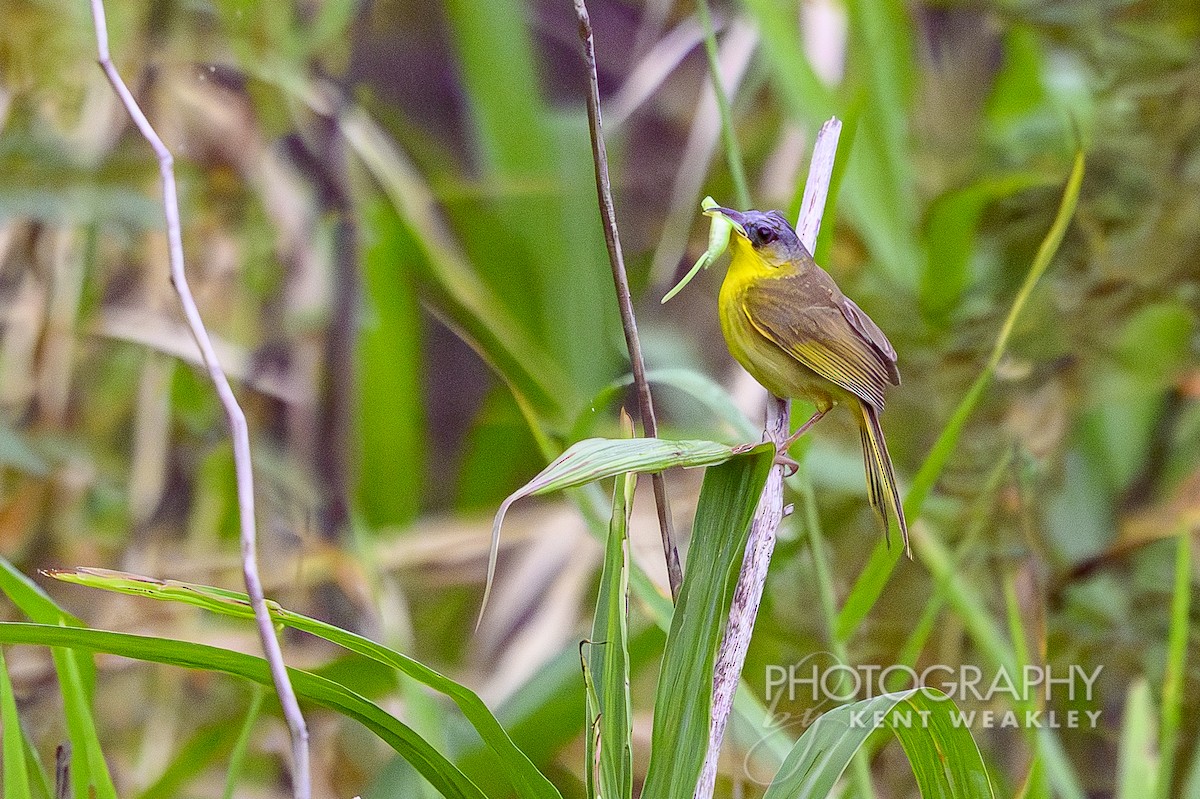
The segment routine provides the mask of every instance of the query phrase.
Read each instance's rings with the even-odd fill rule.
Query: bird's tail
[[[906,521],[893,466],[876,409],[867,403],[859,402],[861,436],[864,455],[864,462],[870,503],[883,522],[885,537],[890,546],[889,514],[895,516],[903,538],[905,554],[912,558]]]

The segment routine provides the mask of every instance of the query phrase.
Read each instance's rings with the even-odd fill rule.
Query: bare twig
[[[657,426],[650,389],[645,374],[645,369],[615,217],[601,117],[598,81],[594,46],[590,21],[584,0],[574,0],[579,26],[579,35],[582,42],[584,63],[588,73],[589,91],[587,102],[598,198],[623,327],[630,358],[644,436],[657,437]],[[661,473],[654,473],[652,481],[672,598],[677,599],[682,579],[682,570],[674,537],[664,477]]]
[[[780,523],[783,517],[783,478],[781,466],[775,466],[770,473],[751,524],[750,534],[732,603],[729,619],[715,664],[710,739],[705,761],[694,795],[695,799],[710,799],[715,785],[718,756],[752,633]],[[816,140],[797,227],[800,240],[810,251],[814,250],[829,188],[841,125],[839,120],[832,118],[821,127]],[[790,402],[770,395],[767,402],[765,436],[779,445],[787,438],[790,428]]]
[[[186,279],[184,265],[180,218],[172,155],[149,122],[113,64],[110,56],[103,0],[91,0],[100,65],[139,131],[153,149],[159,165],[167,230],[171,278],[178,295],[189,327],[226,415],[232,438],[240,522],[243,572],[265,654],[291,734],[293,761],[293,791],[296,799],[310,799],[311,789],[307,727],[288,677],[280,648],[265,601],[257,564],[253,479],[247,422],[217,357]]]

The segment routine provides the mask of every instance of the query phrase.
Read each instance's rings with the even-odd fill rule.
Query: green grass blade
[[[912,25],[900,0],[851,0],[846,4],[851,32],[847,67],[853,83],[861,83],[869,112],[861,114],[847,169],[845,205],[872,252],[874,262],[898,284],[915,288],[922,262],[916,230],[916,204],[910,201],[898,202],[894,198],[916,196],[907,116],[914,87],[914,51]]]
[[[569,375],[561,401],[569,407],[597,389],[618,367],[615,296],[597,213],[588,130],[582,102],[570,113],[552,112],[541,92],[534,41],[526,20],[531,11],[526,0],[451,0],[446,7],[470,114],[477,167],[486,188],[472,221],[485,213],[495,222],[459,226],[477,272]],[[562,335],[564,320],[571,320],[571,335]]]
[[[359,6],[355,0],[333,0],[316,9],[314,18],[302,29],[297,25],[297,38],[304,51],[317,59],[329,49],[338,45],[340,40],[345,43],[347,31],[357,17]]]
[[[53,799],[54,787],[41,759],[36,746],[26,730],[22,727],[22,734],[27,755],[27,767],[33,775],[33,783],[34,793],[38,799]]]
[[[85,688],[86,679],[80,664],[86,661],[90,666],[92,661],[76,652],[56,648],[52,654],[63,697],[67,729],[72,743],[71,763],[72,783],[75,794],[79,799],[117,799],[117,794],[104,758],[88,692]],[[74,627],[64,627],[60,629],[82,631],[86,628]]]
[[[364,524],[353,525],[353,550],[366,580],[365,591],[371,598],[372,604],[382,623],[379,634],[388,647],[399,651],[412,645],[412,638],[407,609],[402,609],[399,620],[389,609],[395,607],[397,586],[379,562],[377,550],[371,544],[372,531]],[[381,674],[383,690],[393,691],[404,709],[406,722],[428,742],[440,751],[457,752],[448,742],[447,734],[452,725],[463,727],[458,716],[420,682],[392,669],[384,667],[377,669]],[[439,795],[427,782],[412,773],[411,778],[417,782],[416,786],[403,792],[414,799],[440,799]],[[473,772],[464,767],[460,759],[455,757],[456,765],[486,793],[492,793],[480,781],[480,771]],[[405,769],[396,767],[397,771],[389,771],[390,777],[382,777],[371,786],[385,792],[390,788],[386,783]],[[382,666],[376,662],[362,664],[370,669]],[[464,729],[464,734],[474,738]]]
[[[1117,799],[1139,799],[1155,795],[1158,772],[1158,752],[1155,737],[1155,713],[1149,686],[1144,678],[1139,678],[1129,689],[1126,697],[1119,743],[1117,768],[1118,784]]]
[[[772,727],[771,715],[743,678],[738,688],[734,701],[735,719],[730,728],[733,735],[748,748],[753,747],[757,757],[767,766],[778,766],[790,750],[791,740],[782,731],[763,740],[762,730]],[[664,633],[668,631],[673,619],[673,608],[670,597],[656,586],[635,560],[630,569],[630,590],[654,622]],[[593,532],[602,524],[604,500],[599,487],[592,484],[568,492],[576,501],[582,515]],[[537,762],[548,762],[545,737],[550,737],[551,745],[556,738],[539,735],[542,725],[536,720],[526,717],[514,731],[514,736]],[[652,653],[647,653],[643,647],[631,642],[631,657],[635,664],[641,658],[656,657],[663,647],[656,644]],[[577,654],[572,651],[570,655],[572,666],[572,679],[577,680],[578,668]],[[577,681],[571,684],[571,694],[578,695]],[[582,717],[582,711],[572,713],[571,719]],[[536,689],[531,692],[536,695],[541,691]]]
[[[633,439],[614,439],[595,438],[577,442],[509,498],[509,504],[516,499],[564,490],[628,472],[644,473],[657,472],[676,467],[685,468],[716,465],[752,451],[764,452],[767,445],[729,445],[703,440]]]
[[[1040,752],[1036,751],[1030,761],[1024,780],[1014,795],[1014,799],[1054,799],[1042,760]]]
[[[762,731],[773,726],[772,715],[743,677],[736,692],[734,704],[735,718],[730,727],[732,734],[748,748],[753,747],[757,758],[766,764],[776,766],[782,762],[790,749],[791,741],[785,733],[769,735],[764,741]],[[667,633],[674,620],[674,609],[669,596],[657,587],[636,561],[631,563],[630,585],[633,594],[661,630]],[[591,509],[596,503],[594,498],[600,494],[598,486],[590,485],[576,489],[580,510],[591,526],[598,514]],[[640,649],[632,646],[631,654],[636,661]],[[653,655],[662,650],[659,646]]]
[[[955,551],[947,563],[946,573],[952,575],[968,571],[972,566],[969,554],[975,550],[978,537],[989,527],[992,520],[992,501],[1011,468],[1014,450],[1006,447],[1004,456],[996,463],[986,481]],[[897,662],[914,668],[934,630],[946,601],[948,588],[944,579],[934,581],[933,591],[900,650]],[[903,687],[897,674],[897,682],[886,686],[886,690],[897,691]]]
[[[1191,589],[1191,528],[1185,524],[1178,532],[1168,648],[1168,655],[1162,691],[1162,712],[1160,734],[1162,758],[1157,795],[1165,799],[1170,796],[1173,782],[1182,713],[1183,689],[1187,679],[1186,673]]]
[[[967,421],[990,382],[995,369],[1003,355],[1016,322],[1034,288],[1052,261],[1074,214],[1084,173],[1084,156],[1081,151],[1076,156],[1055,220],[1038,250],[1033,263],[1010,309],[985,366],[955,410],[914,479],[903,504],[910,527],[918,520],[928,496],[956,448]],[[882,544],[878,544],[839,613],[836,635],[839,640],[849,640],[880,596],[901,554],[900,548],[890,550]]]
[[[1069,758],[1056,731],[1042,726],[1036,732],[1037,756],[1043,765],[1057,796],[1067,799],[1087,799],[1085,794],[1074,771]]]
[[[241,775],[255,726],[260,715],[266,691],[262,686],[256,684],[253,688],[249,707],[230,756],[223,799],[234,799],[236,788]]]
[[[116,799],[116,792],[101,749],[91,707],[95,684],[95,667],[91,658],[74,652],[54,651],[53,658],[63,700],[67,727],[72,746],[71,763],[75,796],[79,799],[89,799],[89,788],[93,788],[100,799]],[[63,611],[31,580],[19,571],[6,559],[0,557],[0,588],[27,617],[40,624],[80,627],[82,622]]]
[[[758,757],[767,763],[778,766],[786,755],[790,747],[790,741],[785,734],[771,735],[763,742],[760,730],[772,727],[771,716],[743,678],[736,693],[734,706],[736,717],[731,729],[735,737],[739,735],[747,747],[754,746]],[[630,582],[631,591],[659,628],[666,632],[672,623],[674,609],[670,597],[659,589],[636,562],[631,563]],[[606,540],[607,520],[604,497],[598,486],[590,484],[568,492],[577,505],[589,528],[598,540]],[[544,457],[553,458],[554,453],[549,442],[543,436],[539,441]],[[754,736],[752,740],[745,740],[750,735]],[[573,718],[583,715],[577,712]],[[755,438],[760,433],[754,430]],[[533,744],[526,744],[527,750]]]
[[[198,730],[181,746],[168,766],[155,781],[138,795],[137,799],[170,799],[182,795],[182,789],[218,759],[230,751],[236,739],[238,728],[223,720]]]
[[[1010,640],[1012,644],[1012,659],[1020,673],[1025,673],[1025,669],[1033,663],[1028,645],[1029,637],[1026,632],[1017,591],[1016,574],[1011,573],[1004,575],[1004,593]],[[1036,731],[1031,737],[1033,752],[1024,792],[1021,799],[1033,799],[1038,796],[1052,796],[1043,764],[1047,758],[1055,758],[1061,754],[1037,736]],[[1015,702],[1019,710],[1032,711],[1043,709],[1037,700],[1028,695]],[[1057,762],[1056,773],[1070,775],[1066,778],[1072,785],[1075,779],[1070,773],[1070,766],[1065,762]],[[954,590],[962,591],[956,585]]]
[[[529,757],[533,763],[547,773],[551,773],[561,761],[563,749],[578,740],[583,730],[588,729],[594,716],[586,713],[584,692],[580,690],[581,653],[577,645],[571,644],[560,650],[501,705],[496,708],[496,715],[515,742]],[[487,794],[499,793],[507,789],[508,783],[496,776],[495,756],[477,740],[466,742],[456,762]],[[665,638],[664,632],[654,625],[631,631],[629,645],[630,673],[637,676],[646,668],[658,665]]]
[[[735,131],[730,100],[721,75],[718,45],[709,7],[708,0],[697,0],[696,5],[697,13],[703,32],[710,79],[712,83],[717,104],[721,127],[721,135],[727,162],[739,207],[747,209],[752,206],[742,155]]]
[[[1004,35],[1004,51],[1003,62],[996,76],[988,98],[985,113],[990,126],[997,133],[1006,129],[1013,129],[1028,121],[1042,104],[1047,103],[1044,75],[1046,71],[1045,59],[1036,32],[1032,27],[1018,23],[1007,30]]]
[[[907,110],[912,82],[910,27],[901,6],[893,0],[856,0],[848,4],[853,35],[847,83],[849,102],[844,104],[816,73],[806,56],[799,28],[795,23],[796,4],[788,0],[744,0],[744,5],[757,25],[774,86],[789,114],[809,128],[815,128],[832,115],[856,118],[852,146],[841,146],[846,172],[839,193],[839,206],[861,235],[873,255],[873,261],[898,283],[916,288],[921,262],[913,203],[894,199],[914,196],[908,142]],[[868,109],[861,114],[853,107],[861,102]]]
[[[1048,233],[1040,244],[1032,265],[1007,315],[988,362],[988,368],[993,371],[1003,356],[1016,321],[1037,284],[1053,260],[1073,217],[1078,200],[1085,169],[1085,154],[1081,150],[1075,154],[1072,168],[1056,216]]]
[[[30,799],[31,795],[26,762],[27,756],[13,689],[2,650],[0,652],[0,733],[2,737],[0,759],[2,765],[3,799]]]
[[[34,622],[41,624],[81,626],[81,621],[60,609],[47,594],[28,577],[15,568],[7,559],[0,558],[0,590],[16,605],[19,610]]]
[[[232,675],[268,686],[273,684],[268,664],[263,659],[216,647],[180,641],[81,628],[2,622],[0,626],[0,643],[27,644],[101,652],[134,659]],[[336,682],[302,670],[288,669],[289,675],[298,696],[357,720],[390,745],[407,760],[448,799],[483,799],[484,794],[451,763],[405,725],[382,709]]]
[[[627,473],[618,480],[614,494],[613,511],[603,566],[589,651],[590,671],[595,684],[596,711],[599,716],[599,793],[606,799],[631,799],[633,787],[632,756],[632,711],[629,687],[630,667],[628,628],[629,555],[628,524],[637,474]]]
[[[477,694],[432,669],[390,648],[330,624],[285,609],[268,599],[268,607],[276,622],[319,637],[355,653],[395,669],[453,700],[487,745],[493,749],[513,786],[522,796],[559,799],[558,792],[517,747]],[[212,587],[175,581],[163,581],[120,572],[96,569],[78,569],[73,571],[53,571],[46,574],[63,581],[122,593],[194,605],[219,614],[246,619],[254,618],[245,593]]]
[[[599,749],[602,745],[600,738],[601,704],[596,688],[588,658],[584,657],[581,648],[580,653],[580,666],[583,675],[585,699],[585,716],[584,737],[585,741],[584,782],[586,799],[596,799],[599,795],[597,789],[598,772],[601,767],[599,763]]]
[[[818,75],[809,61],[800,34],[800,28],[795,23],[795,4],[786,0],[744,0],[744,6],[755,23],[761,37],[762,50],[770,67],[775,88],[793,116],[815,127],[838,112],[838,104],[835,96]]]
[[[753,516],[773,458],[773,448],[766,444],[719,466],[708,469],[701,490],[683,582],[672,619],[657,688],[648,772],[642,794],[645,799],[671,799],[693,795],[708,745],[715,657],[724,631]]]
[[[1027,635],[1022,618],[1020,603],[1020,599],[1017,592],[1016,575],[1008,572],[1003,578],[1006,615],[1008,620],[1009,636],[1013,649],[1013,658],[1018,668],[1023,674],[1025,669],[1031,662],[1029,650],[1027,643]]]
[[[520,394],[550,423],[561,421],[565,397],[572,396],[552,358],[508,310],[495,293],[469,266],[440,216],[434,195],[396,143],[360,108],[338,116],[343,134],[356,154],[390,200],[421,256],[413,262],[423,269],[422,276],[444,321],[463,336],[512,389]]]
[[[833,637],[833,628],[836,622],[836,598],[832,574],[825,550],[825,537],[821,527],[816,498],[806,460],[804,466],[794,477],[793,483],[799,483],[798,492],[803,504],[803,517],[813,561],[813,566],[822,613],[830,638],[830,645],[834,656],[839,663],[850,663],[847,645]],[[852,778],[856,793],[862,799],[870,799],[875,796],[870,777],[870,760],[867,752],[862,752],[853,758]],[[839,682],[838,692],[843,691],[848,679],[843,677]]]
[[[455,508],[465,513],[491,511],[513,490],[527,479],[532,466],[540,463],[537,441],[530,434],[530,427],[518,400],[504,385],[493,385],[484,395],[478,408],[468,422],[462,451],[458,457],[457,479],[458,485],[452,501]]]
[[[975,644],[989,661],[1011,674],[1020,673],[1015,652],[996,621],[989,612],[977,588],[968,585],[954,566],[950,553],[937,538],[919,533],[914,538],[915,549],[944,594],[947,601],[961,619]],[[1059,795],[1067,799],[1083,799],[1084,794],[1055,730],[1043,726],[1037,730],[1035,742],[1037,753]]]
[[[557,173],[554,177],[560,195],[555,204],[556,217],[548,223],[560,225],[559,241],[552,247],[538,246],[541,269],[547,274],[543,296],[545,339],[566,366],[574,392],[572,399],[581,401],[628,364],[610,263],[598,212],[589,126],[585,105],[582,100],[577,109],[552,113],[551,120],[556,140]],[[544,232],[534,232],[524,219],[519,227],[535,236],[539,245],[547,238]],[[569,324],[569,335],[562,333]]]
[[[525,4],[519,0],[499,0],[485,5],[468,0],[450,0],[445,9],[452,30],[475,130],[474,144],[484,168],[497,177],[521,177],[544,170],[548,139],[544,123],[540,83],[536,69]]]
[[[983,760],[966,724],[950,699],[936,690],[924,689],[884,695],[837,708],[821,716],[798,740],[765,795],[763,799],[822,799],[832,793],[837,782],[855,754],[875,731],[886,726],[900,741],[912,767],[921,796],[990,799],[994,796]]]
[[[524,3],[520,0],[479,3],[472,0],[451,0],[446,5],[446,17],[455,45],[472,128],[471,140],[478,169],[491,194],[483,210],[494,215],[495,222],[476,232],[464,230],[464,237],[486,238],[494,257],[485,260],[473,258],[476,271],[489,284],[524,329],[541,338],[543,302],[552,273],[539,258],[545,248],[562,251],[560,238],[545,233],[557,224],[547,189],[552,185],[547,156],[554,148],[546,119]],[[550,269],[559,269],[568,262],[558,256]]]
[[[421,314],[409,266],[417,249],[394,210],[380,197],[365,200],[360,211],[363,217],[363,242],[362,259],[364,303],[364,318],[358,339],[358,484],[357,491],[362,514],[373,527],[409,523],[420,511],[425,460],[425,424],[423,404]]]

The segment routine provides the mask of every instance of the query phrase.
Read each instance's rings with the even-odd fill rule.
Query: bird
[[[900,384],[896,351],[880,327],[839,289],[833,278],[818,265],[780,211],[739,211],[718,206],[706,209],[705,214],[726,219],[732,227],[730,264],[720,290],[718,305],[722,330],[732,356],[766,389],[778,397],[804,399],[814,404],[816,412],[778,447],[780,463],[796,468],[795,461],[786,456],[789,447],[838,404],[847,406],[856,418],[861,437],[869,502],[882,522],[886,541],[890,547],[889,516],[894,517],[902,535],[905,553],[911,558],[907,525],[892,462],[880,422],[885,403],[885,391]]]

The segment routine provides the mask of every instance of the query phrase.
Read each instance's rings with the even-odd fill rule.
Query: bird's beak
[[[721,207],[715,207],[704,211],[705,215],[723,217],[729,221],[737,232],[744,237],[746,233],[744,225],[745,221],[745,216],[742,212],[732,209]]]

